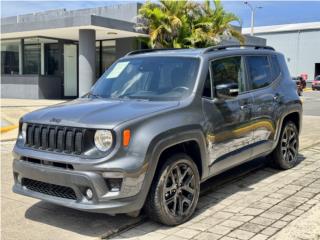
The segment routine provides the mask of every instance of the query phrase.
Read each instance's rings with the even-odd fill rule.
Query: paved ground
[[[300,164],[291,170],[285,171],[280,171],[269,168],[265,168],[257,170],[234,182],[226,184],[206,194],[200,198],[198,209],[194,218],[185,224],[171,228],[165,227],[151,222],[147,222],[115,237],[114,239],[162,239],[166,240],[201,239],[215,240],[216,239],[226,240],[239,239],[267,239],[269,238],[282,240],[285,239],[317,239],[320,235],[320,155],[320,145],[301,152],[300,160]],[[294,221],[302,215],[305,225],[301,226],[298,220],[298,227],[307,228],[302,231],[296,231],[297,222]]]
[[[320,116],[320,91],[307,91],[309,92],[304,92],[302,98],[304,101],[304,114],[307,115]]]
[[[1,142],[1,216],[2,220],[1,231],[2,239],[96,239],[103,238],[122,228],[136,224],[131,230],[114,235],[115,239],[221,239],[265,239],[271,237],[275,239],[317,239],[317,235],[320,235],[320,149],[319,144],[315,145],[320,139],[320,118],[317,114],[320,110],[319,105],[313,105],[314,111],[305,111],[301,139],[301,163],[292,170],[280,172],[267,167],[261,167],[262,159],[257,160],[218,176],[204,184],[201,199],[195,217],[189,222],[181,226],[173,228],[164,227],[147,220],[130,218],[124,215],[112,217],[99,214],[86,213],[57,206],[30,198],[17,195],[11,192],[12,181],[11,152],[14,142]],[[304,93],[304,109],[317,100],[318,93]],[[20,111],[20,107],[15,107],[16,111]],[[248,169],[254,170],[248,173]],[[140,221],[144,223],[135,224]]]
[[[49,105],[58,104],[64,101],[59,100],[39,100],[17,99],[0,99],[1,103],[1,112],[0,116],[1,132],[1,141],[6,140],[6,141],[15,139],[17,135],[17,131],[18,123],[19,119],[25,114],[31,111],[37,110],[37,109],[45,107]],[[13,131],[1,131],[5,128],[9,128],[12,127]]]

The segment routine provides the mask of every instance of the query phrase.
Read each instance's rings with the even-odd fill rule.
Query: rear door
[[[253,139],[254,145],[253,152],[253,156],[258,156],[269,151],[272,147],[275,137],[275,133],[277,121],[276,113],[280,102],[280,95],[278,91],[279,80],[281,71],[276,59],[276,55],[256,55],[252,56],[246,56],[246,63],[250,89],[253,96],[253,102],[252,115],[254,124],[252,125],[254,129]]]
[[[210,63],[210,67],[211,79],[213,87],[213,99],[209,98],[210,91],[204,91],[203,104],[203,110],[206,121],[206,135],[208,146],[208,154],[211,173],[216,173],[247,160],[252,156],[250,145],[253,138],[253,132],[250,127],[252,119],[251,111],[253,100],[251,93],[247,92],[246,75],[244,58],[240,56],[233,56],[215,60]],[[228,99],[220,99],[216,97],[215,90],[216,85],[231,83],[239,84],[239,92],[238,96]],[[209,82],[207,77],[207,82],[204,89],[208,89]]]

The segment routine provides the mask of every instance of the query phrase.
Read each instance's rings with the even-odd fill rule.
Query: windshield
[[[104,73],[93,87],[87,97],[108,98],[120,98],[156,100],[179,100],[190,95],[193,89],[195,82],[199,66],[199,59],[195,58],[171,57],[147,57],[143,58],[135,58],[122,60],[115,63]]]
[[[316,77],[315,80],[320,81],[320,75]]]

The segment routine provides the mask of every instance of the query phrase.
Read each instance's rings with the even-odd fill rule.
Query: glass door
[[[77,67],[77,45],[73,44],[64,44],[64,90],[64,97],[66,98],[70,98],[77,97],[78,93]]]

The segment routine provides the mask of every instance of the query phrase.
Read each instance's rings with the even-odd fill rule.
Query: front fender
[[[150,143],[147,152],[146,157],[146,161],[148,161],[148,167],[144,182],[141,191],[144,195],[143,198],[146,199],[148,193],[152,183],[159,161],[161,154],[168,148],[183,142],[190,141],[196,141],[198,144],[200,149],[202,170],[202,179],[206,179],[208,175],[208,165],[205,148],[206,144],[205,138],[202,131],[200,127],[196,126],[187,126],[169,130],[158,135],[153,138]]]

